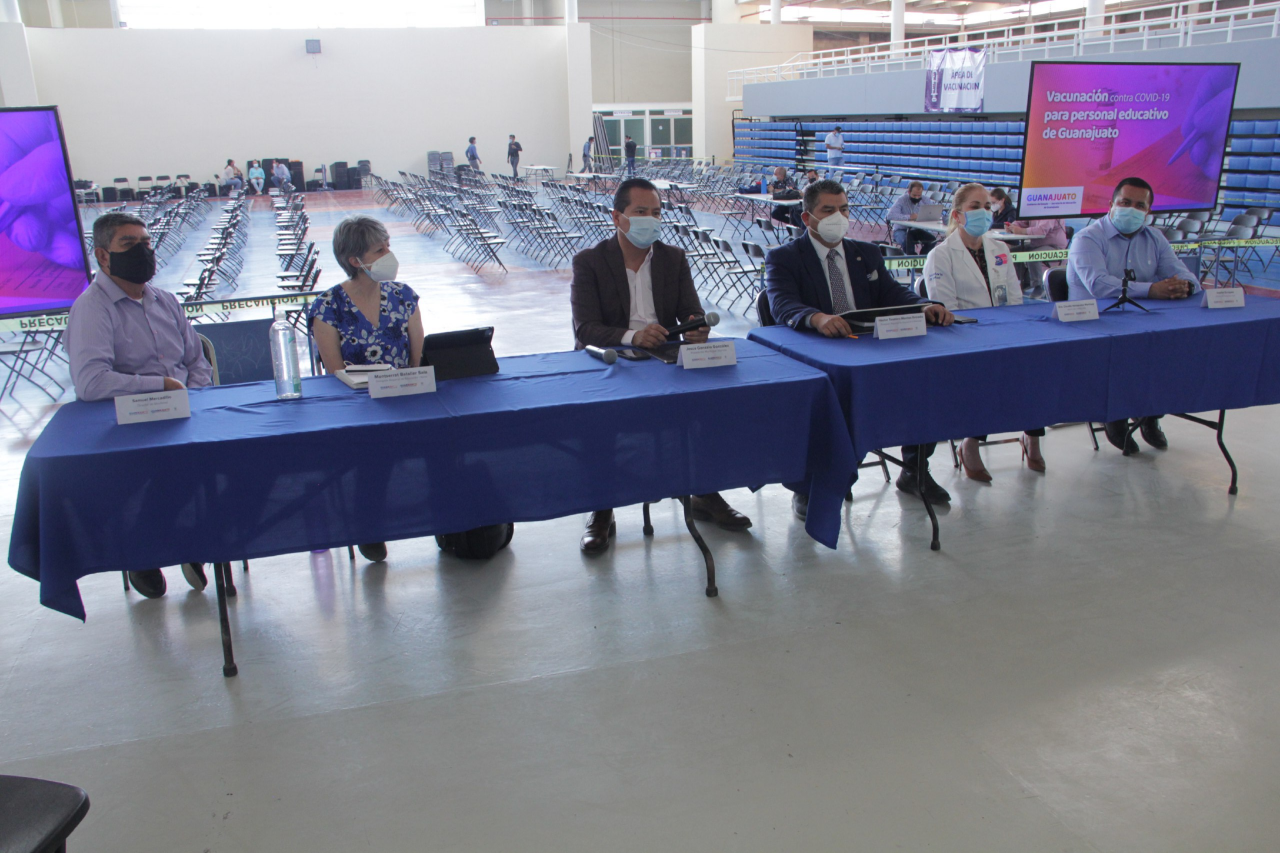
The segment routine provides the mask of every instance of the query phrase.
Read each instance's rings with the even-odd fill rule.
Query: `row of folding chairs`
[[[221,285],[235,290],[238,276],[244,265],[243,247],[248,237],[250,222],[250,209],[249,198],[241,193],[224,204],[218,219],[213,225],[209,239],[201,251],[196,256],[201,268],[196,278],[184,281],[179,292],[187,302],[205,301]]]

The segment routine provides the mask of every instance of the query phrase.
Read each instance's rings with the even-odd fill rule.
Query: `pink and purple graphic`
[[[1025,217],[1100,215],[1108,211],[1114,186],[1125,177],[1141,177],[1154,187],[1156,211],[1212,210],[1216,202],[1228,127],[1239,69],[1239,64],[1032,63],[1019,211]]]
[[[90,278],[64,145],[56,107],[0,109],[0,316],[67,309],[87,286]]]

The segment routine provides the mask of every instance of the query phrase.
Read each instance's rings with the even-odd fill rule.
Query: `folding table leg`
[[[650,502],[643,502],[643,526],[642,531],[645,536],[652,536],[654,532],[650,516]]]
[[[1229,495],[1235,495],[1239,492],[1237,487],[1238,477],[1237,467],[1224,442],[1225,416],[1225,410],[1220,410],[1216,421],[1212,421],[1188,414],[1177,414],[1176,417],[1202,425],[1215,430],[1218,446],[1229,466],[1231,473],[1231,479],[1228,491]]]
[[[706,593],[707,597],[718,597],[718,590],[716,584],[714,559],[708,547],[698,531],[691,513],[691,500],[689,496],[682,496],[677,499],[683,504],[685,522],[688,530],[702,553],[705,561],[707,574],[707,582]]]
[[[227,606],[227,596],[225,582],[225,577],[230,575],[230,563],[213,563],[219,612],[221,635],[224,659],[223,671],[224,677],[232,677],[237,675],[238,671],[234,658]]]

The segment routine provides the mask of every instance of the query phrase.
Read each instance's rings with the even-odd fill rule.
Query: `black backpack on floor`
[[[484,526],[459,533],[448,534],[436,537],[437,545],[445,552],[464,559],[489,559],[511,542],[514,532],[514,523],[504,523]]]

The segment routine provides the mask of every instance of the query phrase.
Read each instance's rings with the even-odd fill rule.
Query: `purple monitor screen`
[[[61,127],[55,107],[0,109],[0,316],[39,312],[66,310],[88,285],[90,276]]]

